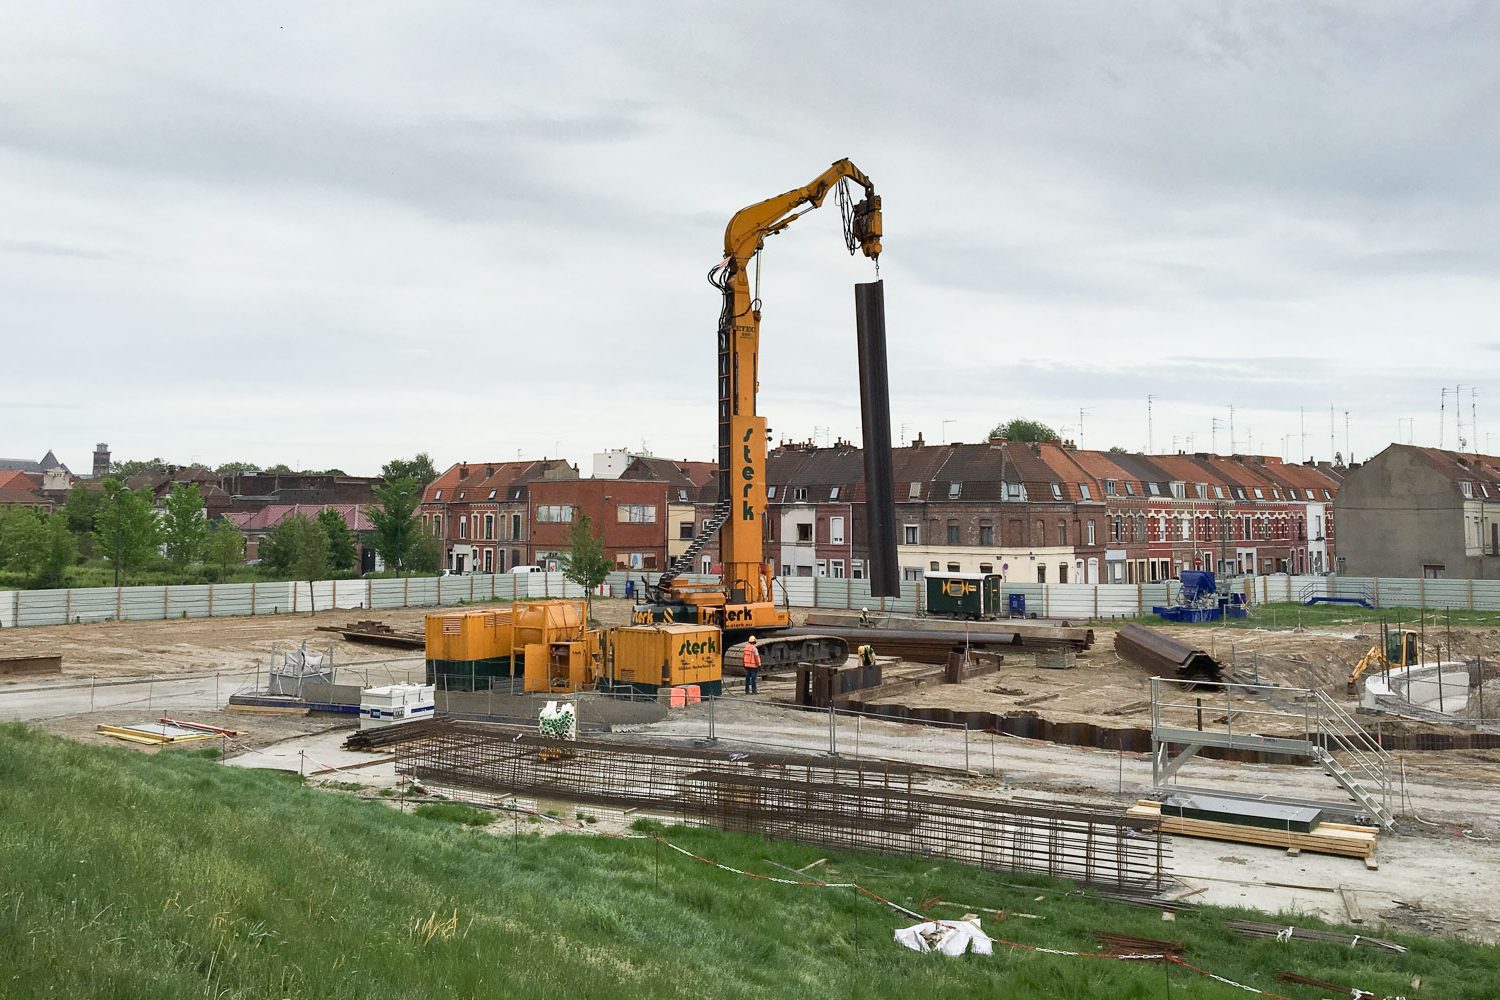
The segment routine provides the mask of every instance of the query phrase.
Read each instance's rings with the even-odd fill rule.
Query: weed
[[[487,826],[494,818],[493,814],[461,803],[446,802],[421,804],[412,811],[416,816],[470,826]]]

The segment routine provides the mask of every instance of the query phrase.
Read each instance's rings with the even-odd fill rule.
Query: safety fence
[[[0,628],[108,621],[136,621],[300,613],[337,609],[376,610],[448,606],[471,602],[584,596],[583,589],[556,572],[221,584],[87,588],[0,592]],[[1240,577],[1225,583],[1252,605],[1331,598],[1378,608],[1396,607],[1500,612],[1500,580],[1455,580],[1268,575]],[[1020,595],[1027,615],[1064,620],[1104,620],[1150,614],[1155,606],[1174,604],[1182,589],[1176,581],[1131,584],[1072,584],[1006,583],[1002,589],[1002,605],[1008,608],[1011,595]],[[776,601],[793,608],[864,609],[879,613],[926,613],[925,581],[902,581],[899,597],[875,597],[868,580],[825,577],[790,577],[776,580]],[[597,592],[608,597],[639,597],[656,574],[612,572]],[[691,575],[680,578],[696,582],[716,580],[713,576]]]

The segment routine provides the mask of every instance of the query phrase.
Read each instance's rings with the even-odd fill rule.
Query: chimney
[[[108,474],[111,461],[110,451],[107,443],[98,443],[93,456],[93,477],[97,479]]]
[[[918,448],[924,445],[923,433],[919,431],[915,439],[911,442],[911,446]]]
[[[487,464],[487,469],[486,478],[492,478],[495,473],[495,468],[493,464]]]
[[[465,464],[461,464],[460,469],[460,480],[468,479],[469,474],[469,467]]]

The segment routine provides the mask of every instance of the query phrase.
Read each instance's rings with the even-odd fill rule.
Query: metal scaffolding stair
[[[732,508],[730,502],[720,502],[714,513],[694,539],[688,548],[670,563],[658,582],[659,587],[666,587],[678,576],[689,571],[697,557],[718,532],[730,515]]]
[[[1221,788],[1188,789],[1176,783],[1179,770],[1205,747],[1235,749],[1264,755],[1307,758],[1316,761],[1344,790],[1358,809],[1329,801],[1261,795],[1255,798],[1287,804],[1311,806],[1364,815],[1388,830],[1395,824],[1390,808],[1392,758],[1350,714],[1321,691],[1254,684],[1200,682],[1189,695],[1180,692],[1171,680],[1152,678],[1153,783],[1158,791],[1189,790],[1230,797],[1234,794]],[[1265,735],[1267,729],[1296,735]]]

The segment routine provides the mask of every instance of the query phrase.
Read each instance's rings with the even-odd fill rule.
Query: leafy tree
[[[436,537],[419,531],[407,553],[405,568],[411,572],[422,574],[434,574],[439,570],[442,559],[442,551],[440,542]]]
[[[416,510],[421,501],[422,487],[415,478],[401,477],[373,489],[380,505],[370,509],[370,517],[375,529],[374,546],[387,567],[398,573],[408,572],[415,541],[423,536]]]
[[[205,514],[205,504],[199,488],[196,484],[179,483],[174,485],[163,501],[164,512],[162,531],[166,554],[172,565],[179,570],[200,559],[209,530]]]
[[[103,552],[115,570],[117,580],[122,582],[127,573],[142,566],[156,553],[161,537],[160,526],[153,508],[153,496],[148,489],[129,490],[118,477],[110,476],[103,481],[103,495],[95,519],[94,538],[98,550]]]
[[[96,516],[103,496],[103,492],[80,482],[74,484],[69,491],[64,509],[68,528],[79,535],[93,532]]]
[[[415,479],[420,487],[424,487],[436,480],[439,476],[428,453],[421,452],[409,460],[396,458],[389,461],[382,467],[381,477],[390,482],[400,479]]]
[[[304,515],[295,515],[284,519],[271,530],[262,544],[263,562],[293,579],[313,582],[327,577],[330,571],[328,538],[320,524]]]
[[[1128,452],[1126,448],[1116,445],[1118,446],[1111,446],[1108,450],[1109,453],[1123,454]]]
[[[990,431],[990,437],[1000,437],[1012,442],[1027,443],[1044,443],[1060,439],[1058,432],[1040,421],[1017,417],[998,425]]]
[[[76,559],[77,545],[67,525],[66,516],[62,513],[46,516],[32,509],[15,509],[0,512],[0,566],[23,575],[28,585],[41,588],[56,588],[64,585],[65,570]]]
[[[255,463],[234,461],[221,464],[214,469],[215,473],[220,476],[225,476],[244,473],[253,473],[259,471],[259,465]]]
[[[291,474],[295,471],[284,463],[278,463],[261,470],[267,473]]]
[[[613,565],[606,555],[602,538],[593,533],[591,520],[587,514],[581,514],[572,526],[569,552],[562,554],[559,561],[564,577],[585,589],[586,617],[591,617],[591,599],[594,589],[604,582]]]
[[[328,555],[331,568],[337,571],[346,571],[355,568],[357,555],[355,538],[341,514],[333,508],[325,508],[317,514],[317,521],[324,532],[328,542]]]
[[[229,522],[221,520],[213,523],[204,544],[204,559],[224,572],[243,562],[246,543],[244,535],[237,526]]]
[[[141,472],[166,472],[166,462],[158,457],[145,460],[132,460],[111,463],[110,473],[123,481]]]

